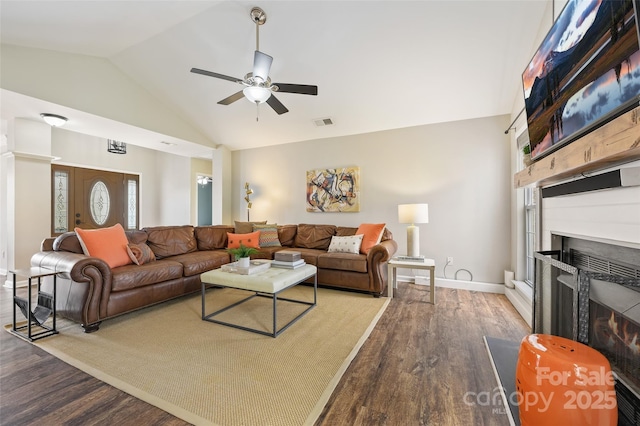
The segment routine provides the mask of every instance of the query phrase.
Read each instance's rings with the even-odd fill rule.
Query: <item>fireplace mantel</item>
[[[545,186],[585,173],[603,169],[628,162],[640,159],[640,107],[636,107],[590,133],[537,161],[514,176],[514,187],[518,188],[530,185]]]

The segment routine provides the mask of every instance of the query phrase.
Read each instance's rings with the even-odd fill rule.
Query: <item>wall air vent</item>
[[[323,118],[315,119],[313,121],[316,126],[319,127],[325,126],[332,125],[334,124],[332,119],[328,117],[327,118]]]

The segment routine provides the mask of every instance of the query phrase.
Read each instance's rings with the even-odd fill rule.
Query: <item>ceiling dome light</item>
[[[47,113],[43,113],[39,115],[44,119],[45,122],[51,126],[56,127],[60,127],[64,125],[68,120],[67,118],[59,115]]]
[[[250,101],[254,103],[263,103],[269,99],[271,95],[271,91],[267,88],[256,86],[250,86],[243,89],[243,93],[246,98]]]

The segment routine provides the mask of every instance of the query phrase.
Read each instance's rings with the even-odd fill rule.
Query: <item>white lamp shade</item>
[[[398,206],[398,211],[399,223],[408,224],[425,223],[429,223],[428,216],[428,204],[402,204]]]
[[[271,95],[271,91],[267,88],[255,86],[250,86],[243,89],[243,93],[246,98],[250,101],[254,103],[263,103],[268,100]]]

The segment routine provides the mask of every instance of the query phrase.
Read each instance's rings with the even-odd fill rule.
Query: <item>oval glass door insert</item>
[[[101,225],[105,224],[109,216],[110,206],[110,198],[108,189],[104,182],[98,180],[91,189],[89,202],[91,215],[93,220],[97,225]]]

